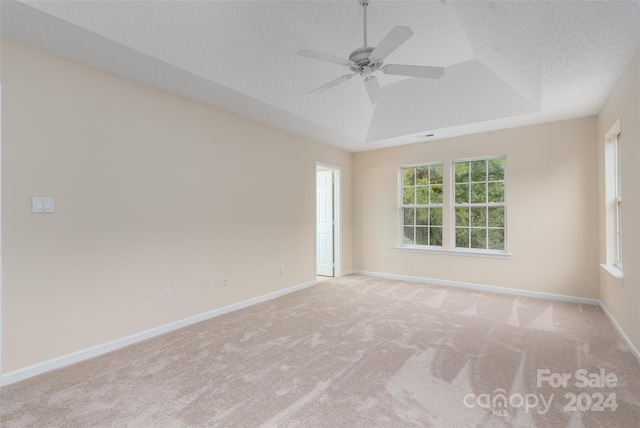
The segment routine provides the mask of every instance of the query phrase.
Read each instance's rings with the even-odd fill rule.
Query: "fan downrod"
[[[380,69],[383,61],[370,57],[371,52],[376,48],[367,46],[367,7],[369,3],[369,0],[360,0],[360,3],[363,8],[363,17],[364,23],[363,27],[364,33],[364,46],[355,50],[350,55],[348,60],[352,63],[349,67],[353,72],[365,77]]]

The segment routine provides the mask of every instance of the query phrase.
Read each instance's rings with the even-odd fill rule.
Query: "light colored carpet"
[[[253,427],[396,427],[409,426],[476,427],[536,426],[541,427],[639,427],[640,415],[640,367],[604,314],[596,307],[360,276],[352,276],[322,282],[316,286],[179,330],[81,363],[1,388],[0,424],[4,427],[87,426],[173,427],[198,426]],[[618,378],[614,385],[581,387],[579,368],[594,376],[604,370]],[[552,387],[546,380],[538,387],[538,370],[549,369],[549,375],[571,375],[566,386]],[[566,409],[571,399],[570,393],[578,398],[575,411]],[[603,399],[615,394],[615,411],[610,398],[607,404]],[[545,413],[542,399],[550,403]],[[540,401],[534,408],[534,396]]]

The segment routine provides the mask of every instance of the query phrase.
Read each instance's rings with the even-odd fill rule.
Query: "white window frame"
[[[616,239],[615,248],[616,246],[615,264],[621,271],[623,267],[622,234],[622,189],[621,182],[622,178],[621,171],[621,134],[619,131],[614,138],[614,155],[615,199],[615,212],[616,210],[615,219]]]
[[[623,258],[622,199],[622,170],[621,128],[619,118],[604,136],[604,185],[605,189],[604,206],[605,230],[605,260],[600,266],[611,275],[622,283],[623,275]]]
[[[399,226],[399,248],[406,249],[416,249],[420,250],[435,249],[442,249],[443,246],[412,244],[404,243],[404,208],[410,206],[416,208],[440,208],[442,211],[442,218],[441,233],[444,235],[445,220],[444,209],[446,186],[445,177],[445,166],[444,162],[437,162],[424,163],[399,166],[399,213],[400,217]],[[404,205],[404,179],[403,170],[409,168],[430,167],[432,166],[442,166],[443,174],[443,180],[442,184],[443,194],[443,202],[439,204],[414,204]],[[444,236],[441,237],[443,244],[444,242]]]
[[[492,156],[458,159],[451,161],[451,177],[450,181],[451,191],[451,211],[450,215],[451,219],[451,246],[456,251],[461,251],[478,253],[503,255],[508,254],[507,249],[507,155],[498,155]],[[457,204],[455,200],[455,167],[456,163],[465,163],[477,161],[489,161],[496,159],[504,159],[504,174],[503,178],[504,192],[504,200],[500,203],[491,202],[481,203]],[[461,247],[456,247],[456,219],[455,215],[456,208],[465,206],[472,207],[503,207],[504,225],[503,229],[504,233],[504,248],[499,250],[495,249],[481,249]],[[484,229],[489,230],[488,226]]]
[[[507,223],[508,187],[507,168],[508,156],[504,154],[496,154],[487,156],[451,160],[447,159],[440,161],[401,165],[398,169],[398,184],[397,188],[399,191],[397,229],[398,243],[395,251],[405,252],[439,254],[472,257],[507,259],[511,257],[507,250]],[[479,160],[499,159],[505,159],[505,197],[504,201],[505,213],[504,223],[505,243],[504,250],[497,250],[462,248],[455,248],[455,175],[454,168],[455,162],[467,162]],[[419,245],[409,245],[404,243],[403,222],[404,224],[403,207],[403,168],[409,168],[423,166],[438,165],[443,164],[443,192],[442,247]]]

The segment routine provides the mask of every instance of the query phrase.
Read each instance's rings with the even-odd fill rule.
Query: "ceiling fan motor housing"
[[[361,47],[352,52],[349,57],[349,61],[353,64],[348,67],[355,73],[358,73],[362,75],[368,75],[377,70],[382,66],[383,61],[372,58],[369,56],[376,47]]]

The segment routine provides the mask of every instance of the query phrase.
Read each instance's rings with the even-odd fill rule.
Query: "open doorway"
[[[340,168],[335,166],[316,162],[315,166],[316,184],[316,223],[315,234],[316,250],[315,254],[316,270],[316,279],[321,280],[333,277],[340,276],[340,235],[339,231],[340,227],[339,217],[340,207],[339,187],[340,179]]]

